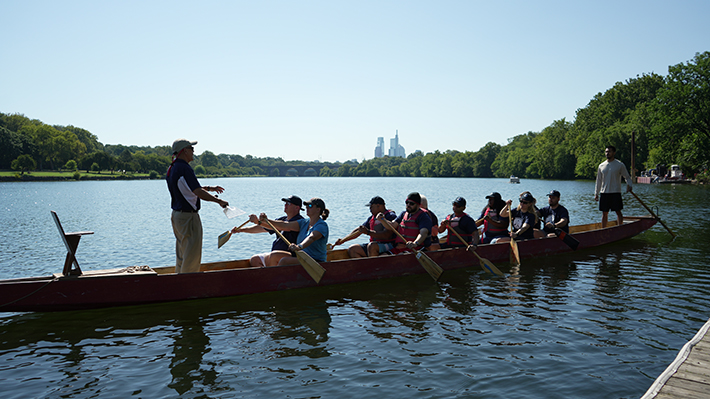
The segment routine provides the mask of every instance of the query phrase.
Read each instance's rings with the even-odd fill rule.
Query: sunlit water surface
[[[708,231],[708,187],[637,185],[635,191],[647,204],[658,206],[664,221],[680,235],[674,242],[660,225],[632,239],[591,250],[526,261],[518,271],[501,264],[506,278],[492,278],[476,267],[446,272],[437,284],[427,275],[239,297],[77,312],[43,313],[0,313],[0,381],[4,398],[51,397],[75,398],[96,397],[319,397],[338,398],[389,397],[479,398],[523,396],[529,398],[639,398],[709,317]],[[67,231],[93,230],[95,234],[82,238],[77,257],[84,270],[140,265],[165,266],[174,263],[174,243],[169,218],[169,198],[164,181],[118,181],[114,182],[66,182],[0,183],[0,279],[60,272],[66,254],[48,211],[57,211]],[[416,190],[429,197],[430,207],[441,219],[451,211],[451,201],[459,195],[468,199],[468,212],[477,217],[490,191],[500,191],[504,198],[516,198],[521,191],[530,190],[544,205],[546,192],[557,188],[575,224],[598,221],[592,182],[542,181],[524,180],[518,186],[499,179],[302,178],[233,178],[201,181],[205,184],[219,184],[227,189],[221,197],[246,212],[281,216],[283,209],[281,198],[295,193],[303,198],[322,197],[330,211],[330,243],[343,236],[368,216],[367,201],[379,194],[399,213],[408,192]],[[270,248],[271,235],[236,235],[219,250],[216,236],[247,218],[227,219],[216,204],[203,204],[202,218],[205,232],[204,262],[243,258]],[[646,214],[631,196],[625,195],[626,214]]]

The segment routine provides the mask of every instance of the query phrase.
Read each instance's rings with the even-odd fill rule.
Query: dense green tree
[[[502,147],[498,144],[493,142],[489,142],[473,155],[473,161],[471,167],[472,176],[477,177],[494,177],[492,166],[495,160],[500,152]]]
[[[81,128],[76,127],[69,125],[71,126],[55,126],[53,127],[59,131],[65,131],[73,133],[76,136],[77,140],[84,144],[85,148],[85,151],[89,153],[97,151],[104,151],[104,146],[98,140],[97,136],[86,130]]]
[[[34,145],[28,136],[10,130],[4,126],[0,126],[0,148],[3,148],[0,152],[0,169],[9,169],[13,160],[23,154],[34,156],[35,150]]]
[[[558,178],[569,179],[574,178],[574,169],[576,160],[570,149],[566,138],[572,124],[562,119],[554,122],[533,139],[533,145],[531,161],[530,165],[526,168],[526,176],[537,178]]]
[[[24,154],[19,156],[16,160],[12,161],[11,166],[13,170],[19,170],[22,176],[26,171],[30,171],[36,169],[36,163],[32,157],[26,154]]]
[[[510,140],[508,145],[502,148],[491,167],[494,176],[499,178],[506,177],[513,175],[520,177],[525,177],[527,169],[531,162],[533,141],[537,133],[531,132],[527,132],[529,133],[516,136]]]
[[[117,159],[117,168],[120,169],[127,170],[136,171],[133,160],[133,155],[128,148],[124,148],[124,150],[120,154]]]
[[[64,168],[68,170],[73,171],[77,170],[77,162],[74,160],[69,160],[64,166]]]
[[[658,92],[656,100],[653,105],[654,124],[648,146],[658,149],[652,162],[669,164],[678,163],[685,169],[699,170],[703,166],[708,164],[710,149],[710,52],[706,51],[702,53],[697,53],[691,61],[669,67],[669,72],[665,80],[665,84]]]
[[[584,109],[578,109],[576,119],[569,134],[570,148],[576,156],[575,174],[579,177],[586,178],[594,178],[599,163],[604,159],[603,155],[604,149],[607,145],[614,145],[617,149],[617,158],[629,166],[631,155],[630,140],[632,132],[637,131],[642,134],[647,132],[639,130],[647,127],[636,124],[643,119],[646,111],[646,105],[654,100],[658,91],[663,85],[663,77],[652,73],[628,80],[624,83],[619,82],[604,93],[597,94]]]
[[[47,157],[51,164],[53,170],[55,165],[64,165],[70,158],[83,156],[86,152],[86,146],[80,141],[78,139],[74,133],[70,131],[58,131],[55,129],[56,133],[51,140],[52,149]]]
[[[219,159],[215,154],[210,151],[204,151],[198,158],[199,163],[206,167],[216,167],[220,165]]]
[[[88,171],[92,168],[94,163],[98,164],[99,170],[108,170],[113,168],[116,162],[115,157],[105,152],[101,151],[96,151],[96,152],[83,156],[78,162],[80,168]]]

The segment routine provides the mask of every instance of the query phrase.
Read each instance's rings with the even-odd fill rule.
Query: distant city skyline
[[[391,157],[406,157],[406,153],[404,147],[399,143],[398,130],[396,130],[395,137],[390,139],[390,147],[388,151],[387,155]],[[375,158],[379,158],[384,157],[384,137],[377,137],[377,145],[374,152],[375,154]]]

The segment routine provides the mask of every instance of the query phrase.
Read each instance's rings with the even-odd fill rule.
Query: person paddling
[[[404,240],[398,236],[396,240],[395,248],[390,251],[391,254],[397,254],[407,252],[411,252],[431,246],[430,232],[432,231],[432,221],[428,213],[420,208],[421,202],[421,198],[420,194],[416,192],[412,192],[407,197],[405,202],[406,210],[401,213],[394,222],[385,224],[398,231]],[[379,220],[384,219],[384,215],[378,215]]]
[[[289,256],[294,256],[288,250],[288,244],[277,235],[274,241],[270,252],[255,254],[250,259],[250,266],[254,267],[277,266],[282,257]],[[281,198],[284,203],[284,212],[286,215],[275,220],[289,222],[304,219],[300,212],[303,211],[301,198],[292,194],[289,198]],[[260,233],[267,232],[275,235],[275,231],[271,230],[268,225],[254,225],[246,228],[236,228],[232,229],[232,234],[241,233]],[[289,242],[295,242],[298,237],[298,231],[283,231],[282,234]]]
[[[273,227],[281,231],[298,231],[298,236],[295,242],[288,247],[288,251],[273,251],[272,253],[284,252],[283,257],[279,260],[278,265],[299,264],[299,259],[291,254],[301,250],[308,254],[311,258],[318,262],[325,262],[327,258],[327,243],[329,232],[328,224],[324,221],[328,218],[330,212],[326,207],[324,201],[319,198],[312,198],[311,200],[304,202],[308,218],[289,222],[269,219],[269,221]],[[262,225],[266,224],[267,216],[265,213],[261,213],[258,220],[255,215],[250,215],[250,220],[255,223]]]
[[[466,242],[462,242],[457,235],[451,232],[447,235],[446,242],[441,244],[441,248],[448,248],[467,247],[471,244],[477,244],[479,240],[478,230],[475,222],[469,215],[464,212],[466,208],[466,200],[462,197],[457,197],[452,203],[452,207],[453,213],[447,216],[441,223],[438,230],[442,232],[448,228],[456,231]]]
[[[392,210],[387,209],[383,198],[379,196],[374,196],[368,204],[371,215],[367,218],[365,222],[352,231],[346,238],[336,240],[335,245],[339,245],[356,238],[363,234],[370,236],[369,243],[361,244],[353,244],[348,248],[348,252],[351,258],[356,258],[377,256],[394,248],[395,234],[385,228],[381,221],[377,217],[381,214],[389,221],[394,221],[397,217],[396,213]]]

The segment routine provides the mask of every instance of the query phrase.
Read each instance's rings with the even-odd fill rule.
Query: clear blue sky
[[[561,117],[573,122],[576,110],[585,107],[594,95],[637,75],[653,72],[666,76],[668,66],[688,61],[710,47],[710,1],[472,1],[147,1],[62,1],[0,0],[0,113],[20,113],[51,125],[73,125],[92,131],[103,143],[147,146],[168,145],[179,136],[200,141],[195,151],[327,161],[372,158],[377,137],[385,137],[386,146],[397,129],[406,152],[455,149],[475,151],[490,141],[504,144],[514,135],[541,130]]]

